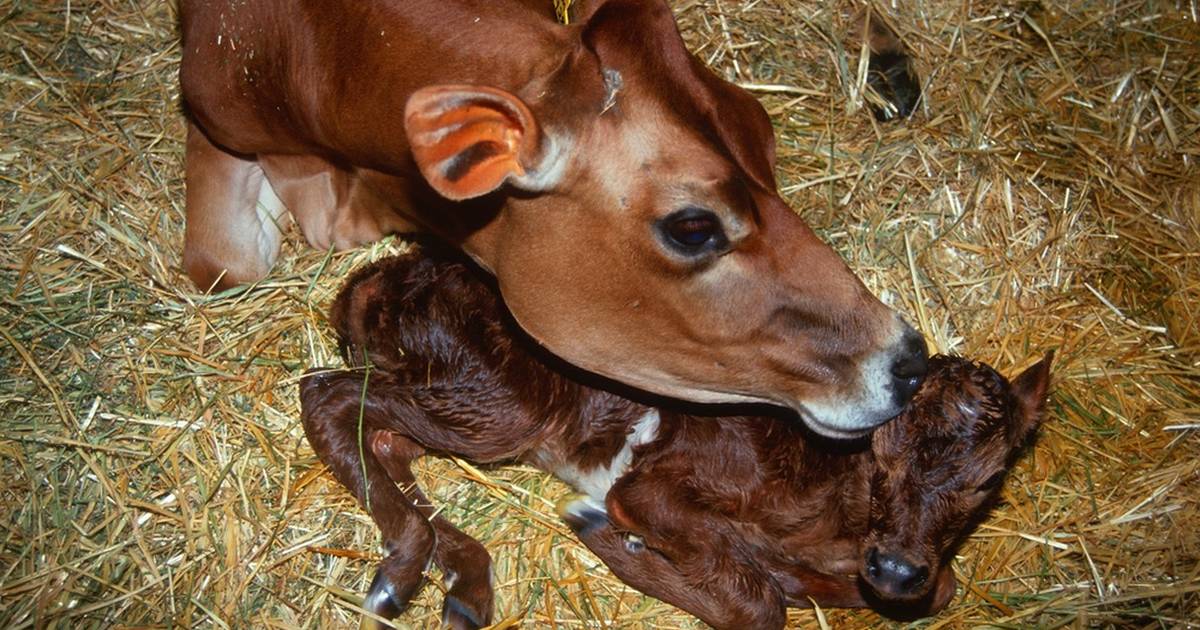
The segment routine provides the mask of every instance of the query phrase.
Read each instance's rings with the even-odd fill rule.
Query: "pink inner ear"
[[[621,503],[617,500],[613,500],[613,495],[609,495],[610,500],[606,502],[606,510],[609,516],[609,520],[619,529],[632,529],[634,525],[633,520],[629,517]]]
[[[525,175],[524,163],[536,153],[539,132],[532,114],[518,98],[500,90],[475,86],[439,86],[420,90],[411,97],[406,108],[405,124],[414,157],[423,176],[438,193],[451,200],[463,200],[481,196],[496,190],[511,178]]]

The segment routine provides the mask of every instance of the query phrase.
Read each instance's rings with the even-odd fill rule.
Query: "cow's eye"
[[[659,221],[658,229],[664,241],[670,248],[683,255],[694,256],[722,249],[728,245],[728,239],[718,216],[710,210],[692,207],[675,212]]]

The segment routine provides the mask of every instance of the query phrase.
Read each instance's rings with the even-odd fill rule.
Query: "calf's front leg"
[[[781,587],[787,607],[810,608],[814,603],[823,608],[864,608],[870,606],[864,598],[856,576],[832,575],[816,571],[801,565],[794,565],[782,570],[772,571],[772,576]]]

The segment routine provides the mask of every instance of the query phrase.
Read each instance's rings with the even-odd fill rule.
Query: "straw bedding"
[[[916,56],[927,96],[912,121],[879,125],[864,108],[858,46],[847,35],[856,6],[803,0],[683,1],[675,4],[690,46],[719,72],[756,90],[773,116],[780,140],[779,175],[787,198],[880,295],[908,313],[937,349],[980,357],[1011,373],[1054,347],[1057,384],[1041,439],[1006,486],[1005,500],[956,560],[961,594],[949,609],[921,626],[1195,626],[1200,603],[1200,320],[1200,34],[1196,4],[1187,0],[1107,2],[918,2],[877,5]],[[183,132],[176,78],[179,55],[173,3],[161,0],[0,1],[0,523],[0,627],[335,627],[352,625],[378,556],[375,527],[315,459],[297,422],[296,378],[307,367],[337,362],[324,313],[342,277],[358,265],[404,248],[397,240],[334,256],[303,249],[294,234],[271,278],[250,290],[220,297],[198,295],[181,274]],[[501,626],[691,628],[699,623],[618,583],[560,524],[552,509],[564,486],[521,466],[479,470],[459,461],[426,461],[421,479],[451,517],[493,551]],[[871,611],[793,611],[795,626],[858,627],[881,623]],[[440,592],[431,584],[400,623],[427,628],[437,620]]]

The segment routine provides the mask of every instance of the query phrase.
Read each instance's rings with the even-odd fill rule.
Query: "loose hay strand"
[[[371,366],[365,347],[363,353],[363,374],[357,418],[356,433],[360,471],[363,482],[363,497],[364,509],[369,513],[371,512],[370,485],[367,468],[367,462],[364,449],[366,437],[364,433],[364,424],[367,396]]]
[[[867,2],[676,2],[675,8],[692,51],[763,100],[778,131],[778,176],[787,200],[853,267],[872,291],[913,317],[938,348],[987,359],[1008,374],[1056,348],[1055,391],[1039,441],[1013,474],[1002,503],[955,559],[961,593],[932,627],[1027,626],[1188,627],[1200,605],[1200,221],[1200,27],[1189,3],[869,3],[912,51],[925,93],[914,120],[878,125],[857,104],[861,45],[848,34]],[[0,497],[0,626],[348,627],[356,623],[378,558],[376,530],[364,512],[315,459],[298,422],[297,381],[308,367],[340,367],[324,313],[349,270],[406,247],[394,238],[348,253],[309,251],[293,231],[271,276],[252,287],[213,297],[196,293],[181,273],[184,126],[180,113],[175,3],[161,0],[5,4],[0,10],[0,474],[6,482]],[[624,587],[573,538],[549,508],[567,489],[525,466],[478,467],[430,458],[418,464],[419,479],[443,514],[485,543],[494,556],[498,627],[699,628],[695,619]],[[874,627],[887,622],[868,611],[792,610],[794,627]],[[440,620],[440,591],[432,586],[423,591],[397,627],[430,628]]]

